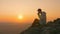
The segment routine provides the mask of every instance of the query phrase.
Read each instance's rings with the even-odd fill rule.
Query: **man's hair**
[[[37,13],[41,13],[42,10],[40,9],[36,10],[39,12]]]

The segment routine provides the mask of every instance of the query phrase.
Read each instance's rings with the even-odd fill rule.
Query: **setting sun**
[[[22,15],[18,15],[18,19],[23,19],[23,16]]]

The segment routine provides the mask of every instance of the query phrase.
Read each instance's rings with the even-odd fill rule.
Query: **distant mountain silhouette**
[[[44,24],[43,26],[39,24],[39,20],[37,19],[35,19],[31,26],[29,28],[19,34],[60,34],[60,18],[57,19],[52,22],[53,21],[48,22],[45,26]]]

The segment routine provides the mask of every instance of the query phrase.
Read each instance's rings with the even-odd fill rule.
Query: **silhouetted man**
[[[39,21],[40,25],[45,25],[46,23],[46,13],[44,12],[40,9],[38,9],[38,13]]]

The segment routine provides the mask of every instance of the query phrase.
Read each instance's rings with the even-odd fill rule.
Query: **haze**
[[[2,34],[2,32],[4,33],[5,32],[6,34],[9,34],[7,32],[11,33],[11,34],[15,34],[16,33],[18,34],[19,32],[21,32],[22,30],[24,30],[24,27],[26,29],[28,26],[30,26],[33,22],[35,18],[38,18],[38,16],[37,16],[37,9],[40,8],[47,13],[47,21],[51,21],[57,18],[60,18],[60,0],[0,0],[0,23],[1,24],[0,27],[1,28],[0,30]],[[18,15],[23,15],[23,19],[20,20],[20,19],[18,19]],[[19,24],[17,25],[17,24]],[[14,28],[16,28],[14,29]],[[16,32],[16,31],[18,31]],[[2,24],[1,23],[2,23]],[[10,23],[11,23],[11,24]],[[9,25],[10,24],[10,25]],[[11,29],[10,28],[11,28]],[[11,30],[11,31],[10,31]],[[4,32],[3,32],[4,31]],[[5,31],[6,31],[6,32]],[[12,33],[13,32],[13,33]]]

